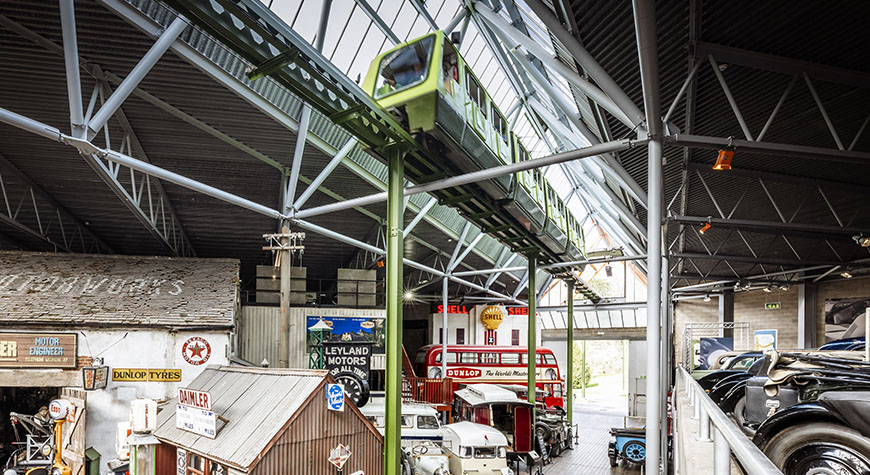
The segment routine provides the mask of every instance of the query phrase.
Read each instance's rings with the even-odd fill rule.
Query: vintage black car
[[[870,474],[870,375],[870,363],[863,361],[856,352],[798,353],[773,353],[768,354],[768,376],[754,376],[744,381],[741,406],[734,408],[736,418],[747,431],[754,434],[753,440],[786,475],[835,474]]]

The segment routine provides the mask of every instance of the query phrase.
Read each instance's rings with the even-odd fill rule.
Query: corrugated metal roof
[[[209,366],[189,384],[189,388],[210,392],[212,409],[215,413],[228,421],[213,439],[175,428],[175,417],[177,397],[172,399],[167,407],[158,414],[157,428],[154,434],[158,438],[244,470],[250,467],[259,457],[279,432],[325,380],[328,372],[324,370],[287,370],[217,366]]]

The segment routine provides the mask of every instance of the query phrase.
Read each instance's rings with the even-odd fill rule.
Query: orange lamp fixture
[[[719,150],[717,159],[716,163],[713,167],[713,170],[731,170],[731,164],[734,154],[734,150]]]
[[[700,233],[703,234],[713,227],[712,226],[711,223],[708,222],[703,225],[700,230]]]

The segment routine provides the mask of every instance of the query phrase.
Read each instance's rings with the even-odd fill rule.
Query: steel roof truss
[[[87,228],[83,222],[61,205],[51,196],[31,180],[0,154],[0,190],[3,200],[0,210],[0,221],[30,236],[46,243],[49,249],[57,251],[84,253],[113,253],[113,250]],[[35,220],[37,226],[35,230],[30,223]],[[14,210],[10,204],[18,201]]]

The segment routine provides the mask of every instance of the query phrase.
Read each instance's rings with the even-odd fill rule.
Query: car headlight
[[[53,468],[51,471],[51,475],[63,475],[63,472],[61,468]]]
[[[50,445],[46,444],[44,444],[41,448],[41,452],[44,457],[49,457],[51,453],[52,449]]]

